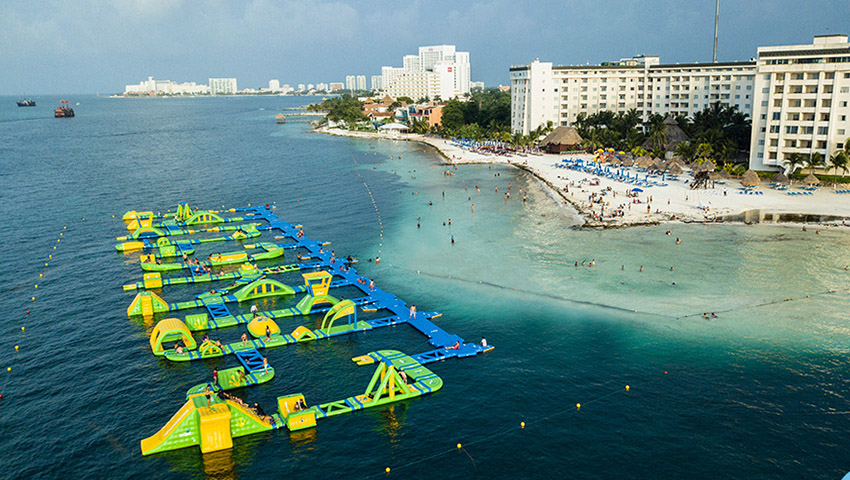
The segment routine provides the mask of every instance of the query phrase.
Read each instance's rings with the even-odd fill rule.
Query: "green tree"
[[[809,168],[811,173],[814,174],[815,168],[824,166],[826,162],[824,156],[818,152],[813,152],[806,163]]]
[[[834,187],[837,182],[837,173],[839,169],[842,170],[842,176],[845,174],[848,166],[848,161],[850,161],[850,154],[845,150],[838,150],[830,157],[829,162],[830,166],[834,169],[833,182]]]
[[[788,176],[793,184],[792,176],[798,167],[804,165],[806,159],[801,153],[795,152],[786,156],[784,160],[784,164],[789,168]]]
[[[452,136],[456,135],[459,130],[464,124],[464,119],[463,108],[461,104],[457,99],[453,99],[444,106],[442,110],[442,118],[441,123],[447,134]]]

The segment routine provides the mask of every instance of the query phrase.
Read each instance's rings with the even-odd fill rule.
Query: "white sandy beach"
[[[754,211],[746,220],[756,222],[770,222],[778,219],[778,214],[793,214],[836,217],[850,217],[850,194],[836,194],[831,185],[823,185],[811,195],[788,195],[786,191],[773,190],[765,181],[756,189],[763,194],[742,194],[740,180],[730,179],[712,189],[691,190],[683,181],[692,179],[688,169],[674,181],[666,179],[667,186],[639,187],[644,190],[631,199],[626,194],[634,185],[566,168],[555,167],[565,158],[580,158],[587,162],[592,160],[592,155],[561,155],[551,154],[520,156],[488,155],[469,151],[453,144],[448,140],[413,134],[391,135],[321,128],[319,132],[345,136],[388,139],[421,142],[435,147],[449,163],[460,164],[491,163],[510,164],[530,172],[558,192],[565,201],[573,205],[585,218],[588,226],[620,226],[674,221],[697,222],[710,222],[719,217]],[[606,215],[615,210],[621,210],[623,215],[612,218],[597,218],[604,208]],[[602,203],[590,203],[592,194],[599,195],[604,192]],[[788,191],[801,192],[796,181]],[[589,186],[592,179],[598,179],[598,185]],[[631,166],[630,171],[633,178],[637,169]],[[611,166],[612,171],[625,168]]]

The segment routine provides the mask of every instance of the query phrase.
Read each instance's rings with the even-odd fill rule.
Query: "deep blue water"
[[[75,119],[52,119],[57,98],[39,97],[37,108],[17,108],[12,97],[0,97],[0,263],[7,269],[0,291],[0,394],[0,476],[7,478],[358,478],[378,476],[417,478],[839,478],[850,469],[848,378],[848,232],[804,232],[792,227],[683,226],[587,231],[571,229],[575,217],[525,174],[501,167],[465,166],[447,178],[434,152],[412,143],[339,138],[310,133],[305,123],[274,124],[277,109],[307,103],[300,98],[114,99],[75,97]],[[292,434],[282,431],[236,439],[234,450],[206,456],[191,448],[142,458],[138,441],[156,432],[183,403],[187,388],[207,379],[213,366],[234,367],[234,359],[176,365],[152,356],[146,338],[153,324],[127,318],[125,311],[134,296],[120,286],[141,278],[136,256],[114,253],[115,236],[125,234],[121,214],[130,209],[172,210],[180,200],[208,208],[275,202],[281,219],[302,224],[310,237],[330,240],[338,256],[383,257],[380,265],[361,262],[358,270],[420,310],[441,310],[440,326],[471,341],[485,336],[497,349],[484,355],[430,366],[446,383],[439,393],[388,407],[321,420],[316,429]],[[414,353],[429,349],[423,337],[405,325],[267,351],[278,373],[273,382],[238,393],[271,409],[277,395],[302,391],[311,404],[342,398],[364,390],[372,369],[353,365],[351,357],[386,347]],[[165,288],[166,301],[186,300],[204,287]],[[364,182],[372,192],[384,227],[382,244],[377,216]],[[222,339],[234,342],[242,331],[220,331]],[[677,247],[664,232],[670,227],[684,242]],[[574,262],[593,259],[597,267],[575,267]],[[717,311],[719,319],[703,321],[704,311]],[[502,197],[509,184],[514,194],[508,202]]]

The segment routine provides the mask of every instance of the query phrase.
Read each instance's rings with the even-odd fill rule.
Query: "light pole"
[[[718,35],[719,13],[719,0],[716,0],[715,26],[714,33],[714,42],[713,59],[713,63],[717,63],[717,47]]]

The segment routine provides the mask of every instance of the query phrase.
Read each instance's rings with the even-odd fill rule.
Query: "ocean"
[[[68,97],[77,112],[74,119],[53,119],[52,112],[60,97],[38,97],[38,108],[17,108],[12,97],[0,97],[0,260],[7,270],[0,289],[0,473],[3,478],[362,478],[391,477],[416,478],[840,478],[850,470],[845,437],[850,432],[848,294],[850,251],[847,231],[814,227],[675,224],[610,230],[579,230],[577,215],[526,173],[503,166],[446,166],[432,149],[415,143],[335,137],[313,133],[306,122],[274,123],[278,111],[320,99],[286,97],[119,99],[79,95]],[[126,210],[170,210],[182,201],[209,208],[275,203],[280,219],[303,225],[309,237],[328,241],[338,257],[358,257],[357,270],[420,311],[441,311],[438,326],[471,342],[485,338],[496,349],[486,354],[429,365],[445,382],[440,392],[393,405],[320,420],[316,428],[290,434],[284,430],[235,439],[233,450],[203,456],[197,447],[142,457],[138,441],[157,432],[184,402],[186,389],[210,378],[212,368],[236,366],[233,358],[178,364],[152,356],[147,339],[154,323],[128,318],[125,311],[134,295],[120,286],[141,279],[137,254],[116,254],[115,237],[126,233],[121,216]],[[425,338],[407,325],[266,351],[276,379],[236,393],[273,411],[276,396],[299,392],[312,404],[362,393],[373,369],[354,365],[351,358],[377,349],[396,349],[412,354],[430,349]],[[166,301],[186,300],[209,287],[188,285],[163,289]],[[238,340],[240,328],[217,331],[225,342]]]

